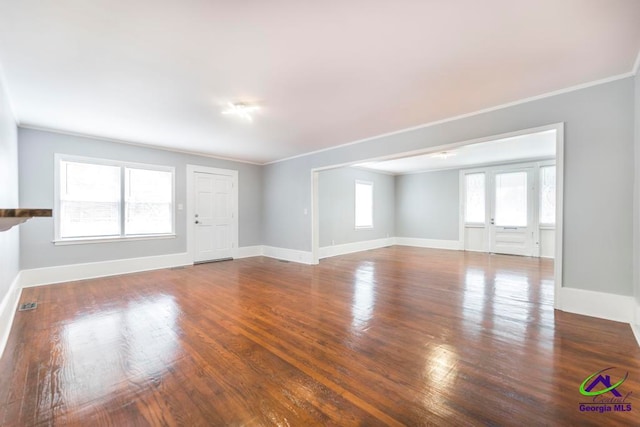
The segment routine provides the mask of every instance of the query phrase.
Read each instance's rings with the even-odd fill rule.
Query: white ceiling
[[[0,59],[16,116],[21,125],[55,129],[258,162],[267,162],[338,145],[630,72],[640,48],[640,0],[484,0],[426,1],[408,0],[290,1],[148,0],[0,0]],[[259,102],[263,108],[252,123],[219,114],[229,101]]]
[[[401,174],[448,169],[455,169],[480,165],[504,163],[555,158],[556,152],[556,130],[541,132],[468,145],[445,151],[453,156],[445,158],[434,158],[432,153],[383,161],[361,163],[355,166],[361,168],[379,171],[392,174]]]

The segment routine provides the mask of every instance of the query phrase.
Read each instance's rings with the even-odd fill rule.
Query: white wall
[[[17,131],[14,117],[8,99],[8,94],[2,83],[2,76],[0,76],[0,208],[18,208],[18,158]],[[19,246],[20,226],[4,232],[0,232],[0,306],[6,296],[11,284],[17,276],[19,269]]]
[[[395,236],[395,203],[394,176],[360,169],[347,167],[321,171],[318,176],[319,206],[320,247],[367,241]],[[373,229],[355,229],[355,180],[369,181],[373,183]]]
[[[563,286],[627,296],[633,295],[632,263],[633,259],[634,105],[634,78],[623,78],[618,80],[442,123],[267,165],[264,172],[265,183],[264,202],[264,237],[266,245],[304,251],[311,251],[311,216],[304,214],[304,209],[311,209],[311,169],[352,162],[356,163],[377,157],[496,135],[563,122],[565,126],[565,168],[564,207],[565,223],[564,231]],[[593,226],[597,224],[607,224],[606,228]]]
[[[175,166],[176,204],[184,204],[185,210],[176,211],[176,239],[168,239],[84,244],[78,245],[56,246],[52,243],[54,236],[53,218],[31,220],[21,226],[21,269],[27,269],[132,258],[177,254],[186,252],[186,165],[192,164],[239,171],[239,243],[240,247],[262,245],[262,166],[228,161],[96,139],[30,129],[20,128],[18,132],[20,172],[20,203],[25,206],[52,208],[54,201],[54,154],[58,153],[170,166]]]

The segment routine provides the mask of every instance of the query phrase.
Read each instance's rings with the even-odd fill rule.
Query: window
[[[542,166],[540,169],[540,222],[541,225],[551,226],[555,226],[556,206],[556,166]]]
[[[56,242],[85,240],[116,239],[147,236],[172,235],[174,231],[174,169],[170,167],[134,164],[104,160],[56,155],[58,171],[56,175]]]
[[[355,181],[355,228],[373,228],[373,183],[362,181]]]
[[[528,173],[525,171],[517,171],[515,172],[503,172],[495,174],[495,225],[505,227],[526,227],[528,223],[528,216],[527,183]]]
[[[485,220],[485,173],[472,173],[465,175],[465,192],[466,196],[465,209],[465,222],[468,223],[484,224]]]

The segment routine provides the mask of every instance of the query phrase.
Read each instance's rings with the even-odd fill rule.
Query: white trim
[[[304,264],[313,264],[313,256],[312,252],[296,250],[291,249],[268,246],[263,246],[263,256],[288,261]]]
[[[194,219],[195,212],[194,173],[205,173],[228,176],[232,178],[232,187],[233,185],[232,200],[233,219],[232,228],[232,258],[236,257],[239,245],[239,204],[239,187],[238,170],[223,169],[191,164],[186,164],[186,218],[187,240],[187,251],[193,263],[195,260],[195,251],[193,247],[195,243],[193,225],[191,221]]]
[[[640,301],[636,300],[634,302],[634,318],[630,325],[631,327],[637,342],[640,347]]]
[[[133,235],[125,237],[99,237],[71,238],[59,240],[53,240],[52,243],[57,246],[75,245],[101,243],[119,242],[128,241],[154,240],[169,239],[174,239],[178,236],[175,234],[160,234],[156,235]]]
[[[562,287],[560,298],[562,306],[561,310],[572,313],[610,320],[628,323],[632,323],[634,315],[634,297],[566,287]]]
[[[561,310],[561,301],[560,296],[563,285],[562,281],[563,277],[563,234],[564,178],[564,123],[557,124],[556,141],[556,223],[554,257],[554,307]]]
[[[370,240],[322,247],[319,248],[319,258],[322,259],[330,257],[353,253],[390,246],[395,245],[395,238],[382,238],[380,239]]]
[[[640,346],[640,325],[632,323],[630,325],[633,333],[639,346]]]
[[[312,256],[312,264],[316,265],[319,264],[319,238],[320,233],[319,226],[319,172],[311,169],[311,224],[312,228],[311,232]]]
[[[113,260],[88,263],[57,266],[23,270],[21,273],[20,284],[23,288],[28,287],[44,285],[102,277],[181,266],[192,265],[188,252],[173,254],[145,257]]]
[[[183,150],[167,147],[155,145],[148,143],[127,141],[119,139],[99,136],[77,132],[69,131],[30,124],[17,122],[19,128],[47,132],[96,140],[101,141],[122,144],[176,153],[191,155],[238,163],[257,165],[264,165],[265,163],[256,162],[220,156],[194,151]]]
[[[21,295],[21,289],[20,285],[21,279],[21,272],[19,272],[14,279],[4,297],[0,303],[0,358],[1,358],[9,337],[10,332]]]
[[[417,238],[399,237],[395,237],[395,245],[406,246],[418,247],[425,248],[440,249],[451,250],[460,250],[460,240],[451,240],[429,239]]]
[[[278,163],[337,149],[378,139],[413,131],[463,119],[515,106],[534,101],[567,93],[623,79],[634,76],[635,72],[628,72],[622,74],[602,79],[573,86],[567,88],[538,95],[480,110],[439,120],[378,135],[346,143],[285,158],[264,163],[264,165]],[[363,163],[366,161],[362,160],[356,163]]]
[[[632,75],[636,75],[640,69],[640,51],[639,49],[632,71]]]
[[[237,248],[236,255],[235,253],[234,259],[238,259],[254,257],[261,256],[263,255],[263,245],[256,245],[252,246],[241,247]]]
[[[54,238],[53,243],[57,245],[113,242],[129,240],[175,237],[176,223],[176,202],[175,167],[170,165],[163,165],[124,161],[110,158],[100,158],[59,153],[54,153],[54,207],[53,211],[54,229]],[[112,236],[83,236],[67,238],[61,237],[61,199],[62,195],[61,172],[60,166],[62,162],[72,162],[93,165],[116,167],[120,169],[119,210],[120,222],[119,226],[120,234]],[[167,233],[161,233],[141,235],[126,235],[125,216],[127,199],[126,192],[126,169],[133,169],[171,173],[171,231]]]

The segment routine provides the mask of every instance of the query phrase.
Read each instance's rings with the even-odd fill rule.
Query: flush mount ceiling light
[[[436,153],[431,155],[430,157],[434,158],[445,159],[452,157],[456,155],[456,153],[452,152],[443,151],[443,152]]]
[[[240,102],[236,103],[229,103],[226,109],[222,111],[222,114],[227,115],[234,115],[241,118],[251,122],[254,118],[250,115],[260,109],[258,105]]]

